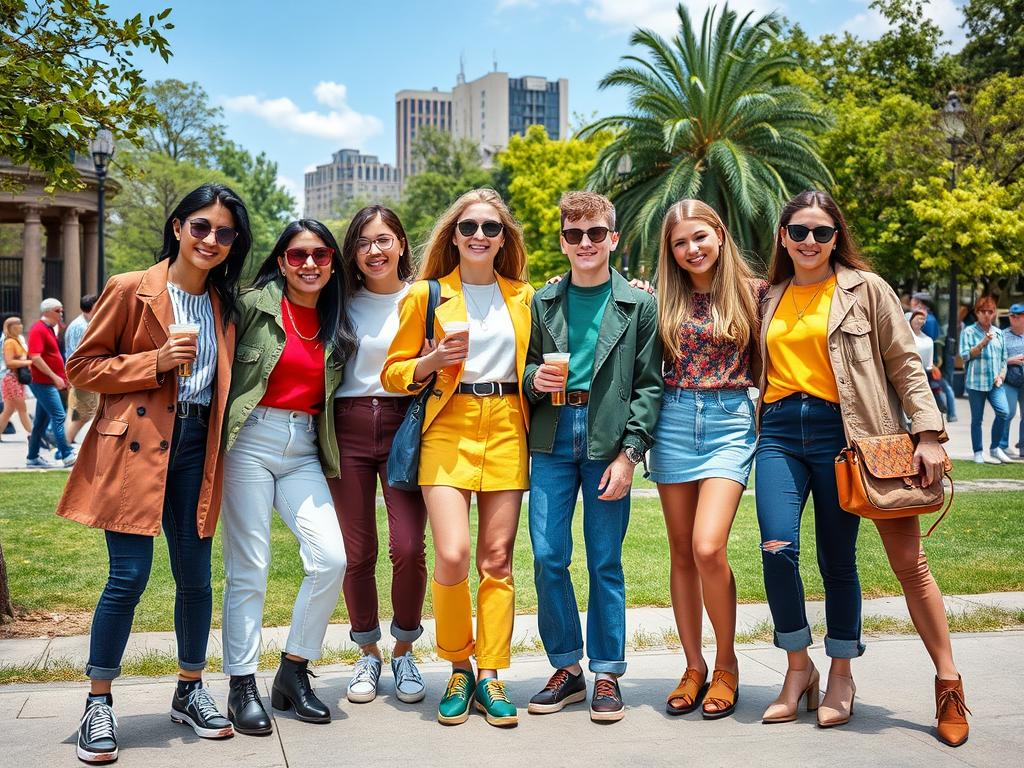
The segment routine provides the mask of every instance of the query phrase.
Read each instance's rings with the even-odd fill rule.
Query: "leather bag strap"
[[[948,472],[944,472],[944,477],[948,478],[950,482],[950,494],[945,508],[937,520],[932,525],[929,529],[927,534],[926,534],[920,538],[928,538],[942,521],[950,509],[953,501],[955,489],[954,483],[952,478]]]

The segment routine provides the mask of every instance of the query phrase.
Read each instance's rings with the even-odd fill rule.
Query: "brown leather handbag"
[[[908,433],[853,439],[850,446],[842,450],[835,460],[835,472],[841,509],[869,519],[888,519],[928,514],[942,510],[941,514],[924,537],[929,536],[949,510],[953,498],[952,479],[949,500],[945,501],[945,490],[942,480],[952,470],[952,463],[946,455],[942,475],[926,487],[914,467],[913,458],[916,444]]]

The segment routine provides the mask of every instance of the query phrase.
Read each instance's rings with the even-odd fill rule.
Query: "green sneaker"
[[[444,695],[438,707],[438,721],[443,724],[450,725],[461,724],[468,719],[470,706],[474,696],[474,679],[472,673],[466,670],[456,669],[451,675]]]
[[[485,678],[478,683],[476,689],[476,708],[485,713],[488,723],[497,726],[513,726],[518,724],[517,710],[507,696],[504,683],[494,678]]]

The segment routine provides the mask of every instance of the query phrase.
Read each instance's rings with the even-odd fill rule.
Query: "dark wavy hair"
[[[287,296],[287,285],[281,274],[279,262],[294,237],[305,231],[315,235],[321,239],[326,246],[333,249],[332,271],[327,283],[319,295],[316,306],[321,326],[318,337],[325,345],[331,343],[334,347],[333,356],[338,363],[343,364],[353,357],[358,345],[358,340],[347,311],[347,298],[350,294],[347,275],[341,264],[340,250],[334,236],[325,225],[315,219],[301,219],[292,222],[286,226],[269,255],[261,265],[252,285],[252,289],[261,289],[280,278],[284,284],[283,290]]]
[[[386,227],[391,230],[402,246],[402,251],[398,263],[398,277],[404,281],[409,280],[413,273],[407,236],[401,221],[397,214],[391,209],[379,204],[372,204],[364,207],[355,214],[350,223],[345,236],[342,252],[342,263],[348,279],[348,287],[351,292],[355,292],[364,279],[358,265],[356,250],[356,244],[364,227],[379,216]]]
[[[836,246],[830,257],[831,265],[840,264],[848,268],[872,272],[870,265],[863,259],[856,244],[853,240],[847,223],[840,209],[832,197],[825,192],[812,190],[801,193],[793,198],[783,206],[776,232],[774,251],[769,268],[768,281],[772,284],[778,284],[794,276],[793,261],[781,239],[781,231],[788,225],[795,214],[802,209],[817,207],[831,217],[837,230]]]
[[[177,220],[182,227],[186,219],[199,210],[219,203],[229,210],[232,215],[236,237],[225,260],[208,272],[208,281],[216,290],[222,302],[222,314],[225,324],[235,316],[240,280],[246,259],[253,242],[247,209],[243,201],[227,186],[215,183],[208,183],[197,188],[185,196],[173,210],[165,225],[162,249],[157,255],[156,261],[169,260],[172,265],[180,253],[180,242],[175,236],[173,224]]]

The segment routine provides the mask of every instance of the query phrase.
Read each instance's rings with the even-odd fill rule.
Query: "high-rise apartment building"
[[[446,132],[451,130],[452,108],[452,94],[434,88],[430,91],[403,90],[396,95],[396,165],[404,178],[418,173],[412,151],[412,145],[422,126],[433,126]]]
[[[340,207],[345,203],[361,197],[373,202],[399,199],[401,192],[401,173],[393,165],[380,163],[377,156],[360,154],[356,149],[343,149],[333,154],[331,164],[317,166],[316,170],[305,174],[305,193],[304,216],[308,218],[323,219],[336,218]]]

